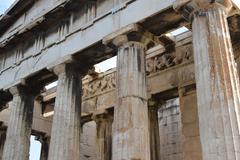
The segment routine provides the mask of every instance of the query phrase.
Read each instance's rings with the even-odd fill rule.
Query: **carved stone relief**
[[[193,56],[192,45],[188,44],[184,46],[177,47],[175,52],[167,53],[162,53],[154,56],[148,59],[147,59],[146,63],[147,65],[146,69],[147,71],[147,75],[151,75],[152,74],[172,67],[183,64],[192,62],[193,60]],[[116,87],[116,73],[117,72],[113,71],[110,73],[105,74],[107,75],[102,75],[100,74],[97,79],[92,80],[88,80],[88,82],[84,83],[83,86],[83,99],[86,99],[91,98],[104,93],[114,90]],[[185,83],[191,80],[194,80],[194,72],[188,69],[189,70],[183,71],[180,73],[175,73],[179,76],[178,77],[173,79],[178,82],[175,83]]]
[[[147,75],[172,67],[177,65],[189,62],[193,60],[193,56],[192,45],[185,45],[187,46],[183,46],[177,47],[175,52],[159,54],[159,55],[147,59],[146,63],[146,67]]]
[[[101,94],[112,90],[115,89],[116,85],[116,73],[114,72],[107,75],[102,76],[102,77],[92,81],[83,85],[83,97],[85,98],[89,98],[99,94]]]

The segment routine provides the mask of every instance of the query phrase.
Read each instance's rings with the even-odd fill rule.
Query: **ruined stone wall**
[[[180,115],[179,98],[170,100],[164,105],[159,109],[159,117],[160,139],[160,147],[161,159],[166,160],[182,160],[183,158],[182,136],[181,113]],[[82,128],[81,143],[81,152],[82,150],[81,158],[84,160],[96,160],[96,123],[94,122],[90,122],[85,124]]]
[[[90,121],[92,122],[85,123],[82,128],[81,137],[81,160],[94,160],[98,159],[96,157],[96,123],[94,121]]]
[[[170,100],[164,105],[159,109],[159,117],[160,139],[160,147],[161,159],[168,160],[182,160],[183,158],[182,136],[181,113],[180,115],[179,99],[172,99],[174,100]],[[82,150],[81,158],[84,160],[96,160],[96,123],[94,122],[90,122],[83,125],[81,136],[81,152]]]
[[[166,160],[181,160],[183,159],[182,150],[182,132],[181,117],[179,103],[179,99],[172,99],[174,100],[170,100],[164,105],[159,109],[159,118],[160,138],[160,149],[161,159]]]

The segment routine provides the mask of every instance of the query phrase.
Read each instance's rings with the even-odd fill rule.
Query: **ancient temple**
[[[41,160],[240,160],[240,95],[239,84],[240,62],[240,7],[238,1],[234,0],[17,0],[0,18],[0,160],[29,160],[30,136],[34,135],[41,144]],[[117,67],[103,72],[96,72],[94,66],[115,56],[117,57]],[[56,86],[46,87],[55,82]]]

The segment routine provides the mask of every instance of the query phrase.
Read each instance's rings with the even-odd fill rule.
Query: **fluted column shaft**
[[[3,151],[6,138],[6,130],[4,129],[0,129],[0,160],[2,160]]]
[[[109,115],[100,115],[95,118],[95,121],[97,125],[97,139],[96,137],[97,143],[97,156],[98,160],[111,160],[112,154],[112,128],[113,116],[108,114]]]
[[[13,99],[11,103],[10,104],[10,119],[8,124],[7,135],[3,153],[3,160],[28,160],[29,158],[29,152],[30,142],[31,130],[33,115],[34,100],[35,96],[25,88],[18,86],[19,87],[14,87],[10,89],[10,91],[13,95]]]
[[[158,112],[159,106],[156,105],[158,104],[153,104],[155,105],[149,105],[149,117],[150,133],[150,148],[151,156],[151,160],[160,160],[161,155],[160,154],[160,136],[159,129]]]
[[[217,5],[194,14],[192,26],[193,30],[193,37],[194,55],[197,89],[198,109],[199,117],[200,135],[203,153],[203,160],[240,160],[240,109],[239,80],[233,55],[233,51],[228,27],[226,10],[223,5],[217,4]]]
[[[81,80],[79,74],[73,65],[69,64],[62,64],[64,65],[57,66],[54,70],[58,77],[57,93],[55,102],[54,113],[51,135],[49,155],[48,160],[80,160],[80,127],[81,105],[81,96],[80,92],[81,88]]]
[[[117,58],[117,105],[114,111],[113,136],[113,160],[150,160],[150,143],[148,111],[147,98],[146,80],[145,65],[145,47],[142,43],[133,41],[129,41],[119,46]]]

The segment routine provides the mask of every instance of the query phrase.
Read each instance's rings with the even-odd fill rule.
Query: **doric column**
[[[160,106],[160,105],[156,100],[150,99],[148,105],[149,124],[150,130],[150,146],[151,160],[160,160],[161,157],[160,152],[160,138],[159,127],[158,114],[158,110]]]
[[[113,131],[113,158],[117,160],[123,160],[121,159],[132,160],[150,160],[150,149],[149,130],[148,117],[147,94],[146,85],[145,62],[145,47],[142,43],[134,41],[128,41],[121,45],[118,50],[117,61],[117,105],[115,108]]]
[[[202,146],[203,160],[210,160],[214,159],[221,160],[240,160],[240,109],[239,80],[233,55],[233,51],[227,21],[227,15],[231,8],[232,4],[231,0],[218,0],[214,1],[204,0],[197,0],[193,1],[189,0],[179,0],[176,4],[175,8],[179,11],[184,13],[185,17],[189,18],[192,22],[193,41],[194,53],[195,73],[197,88],[197,94],[200,136]],[[190,17],[186,16],[190,13]]]
[[[141,33],[139,26],[133,24],[122,29],[104,38],[103,43],[106,44],[117,47],[118,51],[117,56],[117,105],[114,110],[113,135],[113,160],[150,160],[150,143],[148,111],[147,96],[146,82],[145,63],[145,55],[146,45],[150,40]],[[144,35],[150,35],[149,33]]]
[[[28,160],[29,158],[29,152],[30,142],[31,130],[33,115],[34,99],[36,94],[37,93],[30,91],[34,89],[31,87],[28,88],[23,86],[15,86],[10,89],[10,93],[11,92],[13,96],[13,100],[10,104],[10,117],[8,125],[6,141],[5,143],[3,155],[3,160]]]
[[[94,119],[96,123],[97,129],[97,134],[96,138],[97,144],[96,142],[97,148],[97,156],[98,160],[111,160],[112,154],[112,129],[113,115],[110,113],[109,113],[105,112],[107,113],[97,114],[99,115],[94,115]]]
[[[4,129],[0,128],[0,160],[2,160],[3,151],[6,138],[6,129]]]
[[[40,136],[36,136],[36,140],[37,140],[41,143],[41,147],[40,160],[48,160],[49,145],[50,143],[50,137],[46,137],[41,135]]]
[[[182,126],[183,144],[183,159],[186,160],[202,160],[202,151],[200,139],[199,126],[198,112],[197,103],[197,98],[195,86],[187,86],[183,87],[179,87],[179,99],[180,103],[181,119]]]
[[[50,144],[49,155],[48,160],[80,160],[80,131],[81,123],[80,125],[81,109],[81,79],[80,74],[78,70],[75,65],[71,64],[62,64],[54,68],[54,72],[58,75],[58,81],[56,97],[55,103],[53,120],[52,125],[51,137]]]

